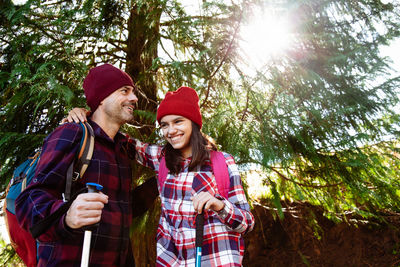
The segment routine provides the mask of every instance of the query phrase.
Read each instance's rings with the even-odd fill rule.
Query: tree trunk
[[[139,100],[137,109],[155,113],[157,106],[157,86],[155,76],[157,70],[152,68],[153,60],[157,58],[158,51],[160,20],[162,8],[158,1],[144,1],[140,5],[137,3],[133,4],[130,13],[130,17],[128,21],[128,30],[126,72],[132,76],[140,91],[138,96]],[[136,121],[141,125],[146,125],[139,130],[141,136],[148,137],[154,132],[154,122],[147,116],[137,116]]]
[[[157,58],[158,54],[159,32],[162,7],[159,3],[159,1],[138,1],[133,4],[128,22],[128,30],[126,72],[131,75],[138,88],[138,99],[137,110],[147,112],[155,113],[157,108],[157,86],[155,77],[157,69],[152,68],[153,60]],[[136,266],[142,267],[155,266],[156,252],[155,237],[160,210],[159,200],[145,216],[134,220],[132,242]],[[137,114],[135,118],[136,123],[141,127],[138,130],[139,138],[146,141],[153,133],[155,129],[154,122],[151,117]],[[138,177],[149,176],[147,169],[136,165],[133,169],[133,175],[135,181]]]

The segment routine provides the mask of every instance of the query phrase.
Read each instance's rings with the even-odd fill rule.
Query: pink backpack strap
[[[225,198],[228,199],[228,195],[230,187],[230,178],[228,169],[225,158],[223,153],[218,151],[211,151],[210,154],[210,158],[214,175],[215,177],[219,193]]]
[[[166,162],[165,157],[164,155],[161,159],[158,172],[158,176],[159,190],[160,195],[162,191],[162,189],[163,187],[168,174],[168,170],[166,166]]]
[[[225,158],[222,152],[214,151],[210,151],[210,157],[212,168],[216,181],[219,193],[228,200],[228,195],[230,187],[230,178],[228,168],[226,163]],[[161,159],[159,167],[158,176],[159,190],[161,195],[164,184],[168,174],[168,170],[166,166],[165,155]]]

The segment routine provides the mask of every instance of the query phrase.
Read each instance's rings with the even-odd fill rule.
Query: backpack
[[[40,158],[41,148],[34,156],[30,157],[24,162],[16,168],[6,190],[6,198],[4,202],[5,220],[11,244],[19,256],[28,267],[36,266],[37,262],[37,243],[31,233],[19,226],[15,213],[15,200],[19,195],[31,182],[33,177],[34,177],[37,164]],[[66,186],[64,194],[64,200],[69,200],[71,192],[71,184],[84,174],[90,162],[93,153],[94,143],[94,135],[92,127],[86,122],[80,124],[83,130],[83,133],[76,159],[76,164],[73,162],[68,169],[66,179]],[[73,171],[77,169],[77,173]]]
[[[218,190],[218,191],[224,198],[228,199],[228,195],[230,187],[230,179],[227,165],[223,153],[218,151],[210,151],[210,159]],[[168,170],[166,164],[165,157],[163,156],[160,162],[159,169],[158,178],[160,189],[160,194],[161,192],[168,174]]]

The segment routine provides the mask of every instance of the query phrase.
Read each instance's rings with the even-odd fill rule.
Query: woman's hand
[[[87,117],[90,115],[90,111],[89,111],[84,108],[75,108],[70,111],[69,112],[67,118],[64,118],[61,122],[61,123],[72,122],[78,123],[87,121]]]
[[[224,202],[216,198],[209,193],[207,192],[200,192],[200,193],[190,198],[192,199],[194,208],[199,214],[203,212],[203,208],[205,211],[210,209],[216,212],[217,212],[223,209],[225,205]]]

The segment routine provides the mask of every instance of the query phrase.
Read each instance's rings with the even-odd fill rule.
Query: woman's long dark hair
[[[191,171],[197,166],[201,166],[204,162],[210,158],[209,150],[217,150],[216,145],[212,139],[203,133],[202,133],[198,124],[192,122],[192,131],[190,139],[190,144],[192,147],[192,159],[189,165],[189,171]],[[183,159],[180,151],[173,148],[171,144],[167,143],[165,146],[165,156],[167,168],[174,174],[178,174],[181,170],[181,163]]]

